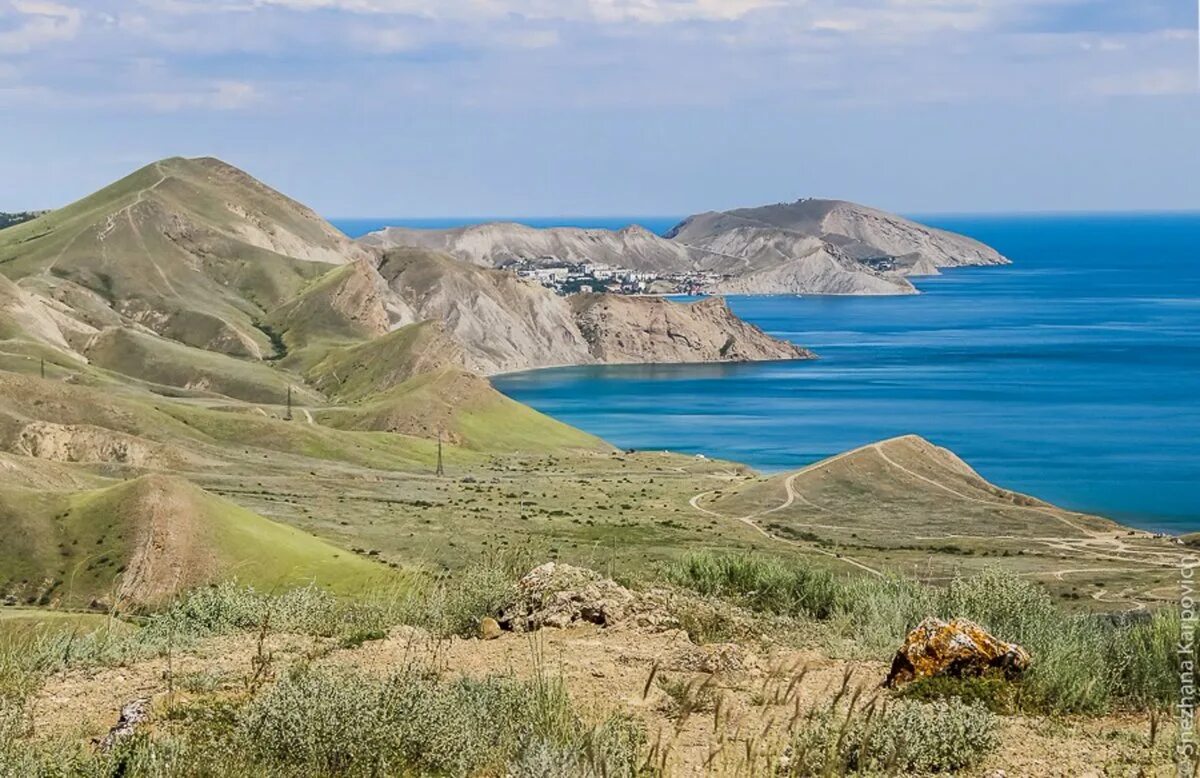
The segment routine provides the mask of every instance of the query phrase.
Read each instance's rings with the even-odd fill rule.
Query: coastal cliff
[[[443,254],[415,249],[400,249],[386,253],[379,269],[393,293],[411,310],[416,320],[439,320],[464,351],[468,368],[484,375],[544,367],[606,363],[679,363],[730,362],[810,358],[812,353],[771,336],[738,318],[721,299],[685,304],[657,297],[588,294],[562,297],[536,283],[521,279],[511,273],[478,267]]]
[[[561,227],[540,229],[516,223],[486,223],[441,231],[390,227],[360,238],[361,245],[385,250],[406,247],[440,251],[481,267],[594,265],[656,276],[655,285],[736,294],[899,295],[917,293],[907,276],[931,275],[946,267],[1005,264],[1009,261],[993,249],[971,238],[931,227],[869,207],[843,201],[807,199],[790,203],[691,215],[662,237],[634,224],[618,231]]]
[[[814,358],[810,351],[770,336],[757,327],[737,318],[722,298],[709,298],[685,305],[658,298],[637,298],[606,295],[576,295],[569,299],[578,325],[593,358],[602,363],[669,363],[786,360]]]

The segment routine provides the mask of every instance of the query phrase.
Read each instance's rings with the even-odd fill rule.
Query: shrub
[[[1194,646],[1191,656],[1179,652],[1181,617],[1179,610],[1172,608],[1154,613],[1151,617],[1112,630],[1109,649],[1115,658],[1117,667],[1112,683],[1114,695],[1146,707],[1166,708],[1178,702],[1181,665],[1184,659],[1189,659],[1195,666],[1200,663],[1200,656]]]
[[[901,698],[927,702],[952,698],[956,698],[969,705],[984,707],[993,713],[1002,714],[1013,714],[1018,707],[1017,696],[1017,686],[1001,676],[987,675],[979,677],[954,678],[950,677],[932,677],[918,679],[900,689],[898,694]]]
[[[351,671],[301,669],[293,672],[246,706],[239,716],[236,739],[253,764],[272,772],[331,775],[434,774],[463,775],[503,773],[510,762],[531,776],[540,765],[594,766],[598,775],[631,775],[642,738],[628,721],[614,719],[589,732],[574,712],[562,683],[539,676],[527,682],[508,677],[446,681],[425,670],[413,668],[384,681]]]
[[[1001,639],[1022,644],[1034,657],[1030,671],[1004,694],[995,683],[986,696],[995,698],[989,705],[998,709],[1008,706],[1049,713],[1101,713],[1115,706],[1142,708],[1170,706],[1175,698],[1180,658],[1174,653],[1180,627],[1178,612],[1164,611],[1146,619],[1127,622],[1060,610],[1043,587],[1008,570],[992,568],[971,576],[960,576],[942,589],[900,577],[837,578],[802,564],[748,555],[694,554],[667,567],[666,576],[674,583],[707,596],[725,599],[759,611],[822,620],[839,653],[887,660],[914,626],[927,616],[962,617],[976,621]],[[931,699],[943,692],[954,698],[984,692],[982,688],[931,684],[921,692]],[[705,623],[686,624],[690,634],[712,631]]]
[[[849,653],[870,658],[889,658],[912,628],[936,609],[936,590],[911,579],[894,576],[879,577],[863,576],[845,581],[843,592],[832,620],[833,632],[848,644]]]
[[[513,602],[517,577],[526,570],[505,559],[483,560],[467,568],[453,578],[448,578],[415,590],[400,606],[399,618],[405,623],[423,627],[440,636],[469,636],[477,632],[479,621],[486,616],[493,616],[504,606]]]
[[[873,704],[864,709],[841,712],[833,707],[810,713],[802,723],[782,761],[782,773],[796,778],[848,774],[955,772],[974,765],[997,745],[996,718],[984,708],[967,704],[959,700],[942,700],[932,703],[900,702],[886,708],[877,708]]]
[[[389,720],[383,686],[360,675],[344,671],[315,671],[302,669],[287,676],[251,702],[239,716],[238,733],[252,760],[260,764],[293,768],[297,773],[370,775],[387,772],[395,722]]]
[[[702,595],[728,598],[751,610],[776,614],[826,619],[834,613],[843,588],[831,573],[799,561],[789,561],[747,554],[741,555],[698,552],[670,564],[666,571],[667,578],[674,584],[688,588]]]
[[[900,702],[878,717],[876,728],[866,727],[862,732],[857,759],[859,769],[893,767],[912,772],[955,772],[973,765],[998,744],[995,717],[984,708],[955,700],[944,700],[931,703]]]
[[[938,609],[943,618],[964,617],[976,621],[995,634],[1004,636],[1007,640],[1023,643],[1035,643],[1046,640],[1048,631],[1053,631],[1063,619],[1063,613],[1057,609],[1050,596],[1043,587],[1002,568],[990,568],[970,577],[956,577],[945,591]]]

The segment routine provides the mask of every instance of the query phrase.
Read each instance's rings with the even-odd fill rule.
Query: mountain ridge
[[[846,295],[913,294],[917,291],[907,276],[932,275],[947,267],[1006,264],[1009,260],[977,240],[844,200],[803,199],[790,203],[701,213],[686,217],[661,237],[635,224],[618,230],[566,227],[537,228],[514,222],[489,222],[446,229],[387,227],[358,238],[361,244],[378,248],[416,247],[446,252],[473,264],[497,268],[516,262],[538,265],[591,263],[662,275],[702,273],[720,277],[709,285],[712,293],[761,294],[827,294]]]

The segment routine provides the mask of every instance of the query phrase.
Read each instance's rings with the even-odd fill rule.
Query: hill
[[[390,563],[455,569],[485,552],[514,548],[587,563],[599,552],[615,571],[644,572],[689,550],[722,547],[804,557],[835,568],[895,572],[921,566],[939,576],[1000,557],[1066,596],[1099,579],[1097,606],[1153,602],[1164,574],[1154,542],[1096,518],[1082,517],[993,489],[949,455],[928,444],[885,442],[795,475],[761,479],[740,465],[661,452],[625,453],[498,394],[480,374],[558,365],[794,359],[812,355],[739,320],[719,298],[688,304],[650,297],[559,296],[533,282],[424,248],[371,252],[351,245],[299,205],[214,160],[167,160],[81,202],[0,234],[0,468],[7,488],[78,495],[163,473],[176,476],[256,515],[345,546],[374,550]],[[761,230],[821,229],[826,238],[802,238],[874,278],[903,280],[897,271],[876,271],[854,259],[857,244],[833,245],[833,210],[808,223],[792,212],[728,216],[728,224],[757,219]],[[45,517],[37,498],[8,501],[13,524]],[[143,309],[161,284],[156,265],[177,290],[154,298],[180,307]],[[133,240],[138,251],[118,250],[117,235]],[[241,283],[250,277],[279,280],[262,287]],[[157,235],[141,250],[137,235]],[[445,476],[438,476],[439,437]]]
[[[902,217],[857,204],[835,200],[805,199],[790,203],[699,214],[686,219],[666,234],[673,242],[743,260],[745,268],[730,281],[739,291],[778,287],[782,278],[799,278],[813,275],[824,265],[852,263],[872,271],[904,292],[902,276],[936,274],[939,268],[978,265],[1003,265],[1009,261],[989,247],[968,237],[922,225]],[[882,289],[877,282],[870,285],[870,291]]]
[[[82,350],[93,365],[109,369],[134,379],[195,392],[214,393],[248,401],[278,404],[285,402],[289,387],[293,387],[296,403],[313,402],[319,396],[304,386],[301,379],[254,360],[233,358],[222,353],[195,348],[162,338],[150,333],[124,327],[114,327],[101,331]]]
[[[127,325],[144,325],[161,335],[196,347],[256,358],[272,354],[275,346],[256,325],[266,312],[296,295],[308,280],[339,264],[368,255],[311,211],[219,160],[174,158],[157,162],[75,203],[0,233],[0,272],[14,280],[38,275],[50,294],[66,301],[77,287],[88,290]]]
[[[351,407],[317,412],[317,419],[322,423],[339,429],[386,432],[436,439],[441,434],[449,444],[473,450],[495,452],[523,452],[546,454],[565,450],[610,452],[611,447],[595,437],[550,418],[499,393],[484,379],[461,370],[446,368],[416,376]]]
[[[179,477],[147,476],[99,490],[68,493],[45,492],[6,488],[0,491],[0,511],[12,540],[0,554],[0,590],[21,602],[79,607],[117,605],[125,609],[160,604],[183,590],[233,577],[261,588],[292,587],[312,581],[349,594],[388,577],[387,569],[292,528],[279,524],[212,495]]]
[[[465,368],[466,357],[459,342],[448,335],[441,321],[431,320],[422,323],[409,325],[364,343],[332,350],[306,372],[305,377],[310,384],[331,397],[341,401],[352,401],[390,390],[419,375],[438,371],[447,367]]]
[[[189,390],[211,391],[261,403],[294,377],[271,378],[266,371],[211,356],[221,355],[246,362],[268,361],[303,374],[333,349],[370,341],[405,325],[439,320],[463,354],[466,368],[483,373],[596,362],[568,304],[538,285],[424,249],[380,253],[355,244],[307,208],[219,160],[171,158],[157,162],[77,202],[0,234],[0,340],[12,341],[14,351],[31,359],[36,346],[72,353],[137,380]],[[682,361],[755,358],[751,354],[787,351],[762,333],[739,328],[759,346],[730,351],[685,348],[689,314],[682,307],[672,319],[684,339],[661,345],[651,341],[665,334],[638,325],[659,306],[628,304],[610,307],[631,319],[613,323],[636,341],[625,354]],[[681,249],[645,231],[631,228],[620,233],[626,249],[679,254]]]
[[[372,261],[359,260],[330,271],[314,281],[297,295],[268,314],[266,323],[288,352],[324,344],[367,340],[385,335],[396,325],[412,323],[415,316],[405,301],[392,293]]]
[[[843,201],[807,199],[793,203],[704,213],[688,217],[663,238],[635,225],[618,231],[572,228],[539,229],[512,223],[488,223],[447,230],[386,228],[359,239],[362,244],[382,249],[409,247],[443,251],[472,264],[500,267],[518,260],[542,265],[591,263],[663,274],[703,272],[724,277],[710,291],[743,294],[780,294],[785,293],[871,295],[916,293],[906,276],[936,274],[941,267],[1005,264],[1007,260],[991,248],[968,237],[929,227],[879,210]]]
[[[708,298],[692,303],[682,304],[661,298],[647,298],[594,294],[582,294],[569,297],[571,308],[590,353],[599,362],[611,364],[630,363],[668,363],[787,360],[813,358],[811,352],[767,335],[760,329],[737,318],[722,298]]]
[[[667,273],[688,271],[699,263],[697,252],[667,240],[639,226],[633,225],[617,231],[563,227],[536,228],[514,223],[487,223],[446,230],[431,230],[391,227],[366,235],[358,241],[364,245],[384,249],[403,247],[422,248],[447,253],[465,261],[485,267],[501,267],[514,261],[525,261],[543,264],[560,262],[606,264],[611,266]]]
[[[586,295],[564,298],[535,283],[520,278],[511,273],[476,266],[446,255],[420,249],[398,249],[386,252],[379,270],[393,291],[408,304],[418,320],[442,320],[448,333],[462,346],[469,369],[486,374],[552,366],[639,362],[683,363],[805,358],[812,355],[741,321],[720,301],[691,305],[654,297]]]
[[[1006,565],[1033,575],[1044,575],[1055,588],[1103,569],[1106,587],[1090,593],[1099,604],[1111,600],[1112,592],[1152,591],[1147,581],[1161,581],[1170,567],[1172,550],[1146,533],[1133,532],[1107,519],[1069,511],[989,483],[956,455],[913,434],[868,445],[813,464],[798,471],[749,481],[698,496],[691,502],[697,510],[734,519],[779,542],[823,549],[865,569],[888,570],[923,568],[924,576],[951,576],[958,570],[987,568],[1003,556]]]

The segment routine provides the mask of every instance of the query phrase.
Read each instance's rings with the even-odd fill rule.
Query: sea
[[[728,298],[733,311],[772,334],[816,351],[819,360],[734,365],[577,367],[497,376],[493,384],[507,395],[625,448],[676,451],[742,461],[768,473],[792,469],[876,440],[913,432],[954,451],[993,483],[1147,529],[1177,533],[1200,531],[1200,214],[1158,214],[916,216],[921,222],[967,234],[994,246],[1013,261],[1011,266],[949,270],[938,276],[914,279],[921,295],[896,297],[753,296]],[[621,227],[633,222],[663,233],[678,218],[514,219],[535,226]],[[335,220],[348,234],[358,235],[387,224],[446,228],[479,220]]]

